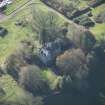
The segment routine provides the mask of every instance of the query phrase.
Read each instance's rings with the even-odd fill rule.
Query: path
[[[0,20],[0,23],[9,19],[13,17],[19,12],[26,7],[32,4],[39,4],[41,2],[33,2],[33,0],[29,0],[23,4],[18,6],[15,10],[8,15],[6,17],[4,14],[4,17],[2,13],[1,15]]]
[[[40,0],[36,2],[33,1],[33,0],[29,0],[27,1],[23,4],[19,6],[11,13],[7,16],[5,16],[0,19],[0,23],[9,19],[13,17],[19,12],[26,7],[32,4],[40,4],[45,5],[48,9],[56,14],[60,17],[65,19],[68,23],[72,24],[77,28],[79,28],[85,31],[86,30],[88,30],[86,28],[73,22],[73,21],[69,19],[65,16],[59,12],[57,11],[53,8],[47,5],[43,2]]]
[[[60,17],[67,21],[68,23],[72,24],[77,28],[83,29],[84,31],[87,30],[84,26],[79,25],[75,23],[64,15],[58,11],[56,10],[52,7],[51,7],[45,3],[41,1],[44,5],[46,5],[49,10],[55,13]]]
[[[77,27],[80,26],[76,24],[70,20],[62,14],[57,11],[44,3],[40,1],[38,2],[33,2],[33,0],[29,0],[23,4],[19,6],[11,13],[7,16],[3,16],[3,14],[1,15],[0,22],[6,21],[7,20],[12,17],[17,13],[19,12],[27,6],[28,6],[34,3],[37,4],[41,4],[42,3],[47,6],[47,7],[49,10],[54,12],[55,13],[59,16],[64,18],[68,23],[73,24]],[[81,25],[80,27],[82,27]],[[83,28],[84,28],[84,27],[83,26]]]
[[[27,0],[25,3],[19,6],[11,13],[7,16],[6,16],[2,14],[0,14],[0,23],[9,19],[13,17],[19,12],[26,7],[32,4],[40,4],[44,5],[51,11],[55,13],[62,18],[64,18],[68,23],[72,24],[77,28],[81,28],[79,29],[86,31],[84,30],[88,30],[83,26],[79,25],[75,23],[67,17],[58,11],[56,10],[52,7],[51,7],[45,3],[41,0],[39,0],[35,2],[35,0]]]

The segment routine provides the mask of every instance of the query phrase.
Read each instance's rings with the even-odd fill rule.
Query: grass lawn
[[[29,35],[32,36],[36,35],[35,34],[35,32],[33,32],[30,26],[30,25],[25,27],[17,26],[15,25],[15,21],[19,19],[23,19],[26,18],[30,19],[29,17],[31,16],[30,7],[27,7],[27,10],[26,8],[20,12],[10,19],[2,23],[0,23],[0,26],[6,27],[8,31],[8,35],[6,37],[2,38],[0,38],[0,65],[2,65],[7,57],[14,52],[18,45],[19,45],[20,41],[25,39],[29,37]],[[0,77],[0,83],[2,84],[4,91],[5,89],[6,95],[4,97],[0,98],[0,101],[4,100],[9,101],[13,101],[13,102],[17,101],[21,101],[27,98],[25,97],[27,96],[29,100],[31,98],[27,95],[26,94],[23,89],[18,86],[18,85],[11,76],[7,75],[2,76],[4,77]],[[62,78],[62,77],[56,75],[50,70],[45,70],[44,69],[43,74],[48,81],[50,86],[52,90],[56,88],[59,82]],[[90,29],[96,36],[97,40],[103,32],[104,34],[105,32],[105,24],[96,24],[96,26]],[[26,0],[16,0],[16,5],[15,3],[10,6],[9,8],[9,5],[5,11],[5,12],[7,15],[11,13],[16,7],[22,3],[26,2]],[[48,9],[43,3],[35,5],[36,8],[40,10],[43,10],[43,12],[47,12],[50,10]],[[79,28],[77,30],[71,21],[70,28],[70,33],[74,32],[73,31],[73,29],[78,33]],[[61,22],[61,19],[63,23],[68,21],[61,15],[59,15],[59,19]],[[80,5],[83,6],[86,4],[84,3]],[[38,1],[40,0],[36,0]]]
[[[7,6],[5,10],[4,9],[4,14],[8,15],[12,13],[17,7],[27,2],[29,0],[14,0],[12,4],[8,5]]]
[[[105,23],[99,24],[96,23],[96,25],[94,27],[90,28],[90,32],[91,30],[94,34],[97,40],[100,40],[103,36],[104,33],[105,35]],[[105,11],[105,3],[95,8],[92,8],[92,15],[93,13],[92,19],[93,19],[99,14],[104,11]]]
[[[27,18],[28,15],[28,18],[31,14],[30,15],[31,11],[30,13],[30,7],[26,9],[25,7],[25,9],[21,11],[13,17],[10,19],[2,23],[0,23],[0,26],[4,26],[3,27],[7,28],[8,32],[9,30],[8,35],[4,38],[0,38],[0,64],[3,64],[5,60],[16,48],[20,42],[22,40],[26,38],[30,35],[34,35],[36,33],[31,31],[33,30],[31,30],[30,26],[24,27],[16,26],[15,23],[16,20],[21,19]],[[96,26],[90,29],[96,36],[97,40],[99,38],[101,34],[105,32],[104,29],[105,31],[105,24],[96,24]],[[16,2],[10,5],[12,6],[8,7],[6,8],[8,8],[5,12],[9,13],[8,14],[14,10],[11,8],[15,8],[13,9],[17,8],[15,7],[21,4],[22,3],[23,5],[25,1],[26,3],[26,0],[17,0],[13,1]],[[43,10],[43,12],[48,12],[49,10],[49,8],[45,8],[47,7],[42,3],[40,4],[35,4],[35,7],[40,10]],[[105,6],[105,4],[102,4],[104,5],[98,7],[93,10],[93,13],[94,15],[99,13],[99,11],[103,10]],[[59,20],[61,20],[63,24],[63,21],[66,21],[66,19],[65,19],[61,16],[59,16]],[[84,6],[88,3],[85,1],[81,1],[81,5]],[[41,2],[38,0],[32,0],[35,2]],[[67,2],[70,0],[64,0],[63,1]],[[73,25],[71,22],[71,28],[73,27]],[[71,29],[71,31],[72,33],[73,29]],[[75,30],[78,32],[78,29]]]
[[[29,19],[31,15],[31,6],[30,6],[28,7],[27,7],[22,10],[14,16],[11,18],[7,20],[2,22],[1,24],[0,22],[0,26],[5,27],[8,31],[7,37],[6,35],[4,38],[1,38],[0,36],[0,65],[3,65],[5,60],[10,54],[14,52],[21,40],[23,40],[27,38],[28,38],[29,34],[31,36],[32,34],[32,36],[36,34],[37,33],[33,32],[30,26],[31,25],[25,26],[27,27],[16,26],[15,24],[16,20],[17,20],[21,19],[20,20],[25,18]],[[40,10],[43,10],[43,12],[48,12],[48,8],[46,8],[46,6],[42,3],[40,4],[35,4],[35,7]],[[38,0],[34,2],[39,2],[39,0]],[[22,0],[20,1],[24,1],[26,0]]]
[[[0,97],[0,102],[14,102],[23,103],[21,104],[26,103],[23,101],[29,101],[32,96],[29,94],[27,94],[29,93],[25,91],[20,87],[18,85],[11,76],[7,75],[3,75],[5,76],[0,77],[0,83],[5,93],[6,94],[2,97]]]
[[[81,0],[79,6],[79,8],[87,7],[88,5],[87,6],[88,1],[83,1]]]
[[[17,26],[15,24],[16,20],[27,18],[30,19],[31,13],[30,8],[32,7],[27,7],[27,10],[26,8],[15,15],[15,16],[8,20],[2,23],[0,23],[0,27],[1,26],[5,27],[8,31],[8,35],[3,38],[0,37],[0,65],[2,65],[9,55],[13,53],[21,41],[29,37],[30,36],[28,35],[33,36],[35,35],[35,31],[34,33],[29,25],[25,27]],[[12,77],[8,75],[2,75],[4,76],[0,77],[0,83],[6,94],[2,97],[0,97],[0,101],[5,101],[10,102],[8,101],[15,102],[23,103],[19,105],[26,105],[25,102],[31,100],[31,95],[22,89]],[[52,90],[56,89],[59,84],[60,81],[62,81],[62,77],[55,74],[50,70],[43,70],[43,72],[42,72],[44,76],[48,81],[49,85],[50,86]],[[13,11],[15,10],[17,6],[18,6],[25,3],[27,1],[25,0],[15,0],[13,4],[7,6],[7,9],[4,11],[6,15],[8,15]],[[105,24],[96,24],[96,26],[90,29],[96,36],[97,40],[103,32],[104,34],[105,32]],[[47,12],[49,11],[49,7],[48,9],[43,3],[41,4],[35,5],[36,8],[40,10],[43,10],[43,12]],[[74,25],[71,22],[70,27],[70,33],[73,32],[73,28],[74,30],[74,31],[78,32],[78,28],[77,30]],[[62,19],[62,23],[67,21],[66,20],[61,14],[60,16],[59,14],[59,18],[60,22]],[[80,5],[82,7],[86,5],[86,2],[82,2]],[[65,1],[68,2],[68,0]],[[35,0],[38,1],[40,0]],[[31,105],[33,104],[28,104]]]
[[[93,27],[89,30],[93,32],[96,37],[97,40],[101,40],[99,39],[101,38],[104,33],[105,35],[105,23],[101,24],[96,24],[95,27]]]
[[[24,9],[18,13],[13,17],[6,21],[2,21],[4,22],[0,23],[0,26],[4,27],[8,30],[8,34],[4,38],[0,37],[0,63],[1,67],[2,65],[9,55],[13,53],[22,40],[23,40],[29,37],[30,36],[36,35],[35,34],[35,32],[33,32],[30,26],[30,25],[25,26],[27,27],[16,26],[15,24],[16,20],[21,20],[27,18],[29,18],[31,16],[30,7],[28,7]],[[21,105],[21,104],[23,105],[27,105],[24,103],[28,102],[30,104],[28,105],[32,105],[31,100],[32,96],[27,92],[23,90],[11,76],[7,75],[2,75],[4,76],[0,77],[0,84],[4,90],[6,94],[2,97],[0,97],[0,102],[6,102],[4,101],[9,102],[17,102]],[[20,0],[16,0],[18,1]]]
[[[93,18],[94,18],[100,13],[104,11],[105,11],[105,3],[95,8],[92,8],[92,10]]]
[[[50,87],[52,90],[56,89],[59,84],[59,82],[63,81],[62,80],[62,77],[61,76],[57,76],[54,72],[51,71],[53,70],[47,69],[49,70],[44,70],[43,73],[44,77],[48,80],[48,85],[49,83]]]
[[[0,23],[0,26],[5,27],[8,31],[7,37],[6,35],[4,38],[1,38],[0,36],[0,64],[2,64],[5,60],[17,47],[21,40],[25,39],[26,37],[27,39],[27,36],[35,34],[32,32],[32,31],[30,26],[23,27],[19,26],[16,26],[15,24],[16,20],[17,20],[21,19],[19,20],[26,18],[28,16],[30,16],[30,7],[27,7],[26,10],[22,10],[22,11],[12,18],[2,23]]]
[[[5,60],[16,48],[20,42],[22,40],[26,38],[30,35],[35,35],[35,32],[32,32],[31,28],[29,27],[31,26],[24,27],[16,26],[15,23],[16,20],[21,19],[27,18],[31,16],[31,10],[30,12],[31,5],[29,8],[28,6],[26,10],[26,8],[21,11],[14,16],[10,19],[2,23],[0,23],[0,26],[2,26],[6,28],[7,28],[8,32],[9,31],[7,36],[4,38],[0,38],[0,50],[1,48],[0,53],[0,64],[3,64]],[[43,11],[42,13],[46,12],[47,13],[52,9],[50,9],[43,4],[44,3],[38,3],[40,4],[35,4],[35,8],[39,10],[39,11]],[[61,23],[62,25],[65,21],[66,22],[68,21],[61,15],[57,15],[59,14],[55,13],[58,17],[58,19]],[[19,1],[16,3],[26,1],[24,0],[20,0],[22,1],[17,0]],[[41,2],[38,0],[32,0],[35,2]],[[70,25],[71,27],[71,29],[74,25],[73,26],[72,21]],[[72,32],[74,30],[71,30],[71,34]],[[75,31],[78,32],[78,29]]]

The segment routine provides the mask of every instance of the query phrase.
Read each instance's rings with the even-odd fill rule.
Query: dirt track
[[[33,2],[33,0],[29,0],[24,3],[25,4],[20,5],[13,11],[8,15],[7,16],[2,14],[1,12],[0,19],[0,23],[9,19],[15,16],[15,14],[19,12],[26,7],[32,4],[38,4],[38,2]]]
[[[0,23],[9,19],[15,16],[15,14],[19,12],[26,7],[32,4],[41,4],[41,3],[45,5],[50,11],[52,11],[59,16],[65,19],[68,23],[72,24],[76,27],[80,28],[85,31],[87,29],[85,27],[78,25],[69,19],[65,16],[59,12],[57,11],[53,8],[47,5],[43,2],[42,1],[36,2],[32,0],[27,0],[24,4],[20,5],[12,12],[7,16],[3,16],[3,14],[2,14],[0,19]]]

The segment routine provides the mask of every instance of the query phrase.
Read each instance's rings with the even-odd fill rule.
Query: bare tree
[[[58,35],[60,35],[59,31],[60,33],[60,27],[62,23],[62,21],[60,21],[60,19],[52,12],[51,11],[46,13],[47,12],[45,12],[41,10],[36,9],[38,8],[33,7],[32,12],[33,15],[32,24],[33,29],[37,32],[39,40],[42,44],[48,41],[54,40]]]

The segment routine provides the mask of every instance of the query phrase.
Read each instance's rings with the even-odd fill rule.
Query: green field
[[[5,10],[4,9],[4,14],[8,15],[12,13],[15,9],[22,5],[28,1],[30,0],[14,0],[12,4],[8,5],[7,6]]]

